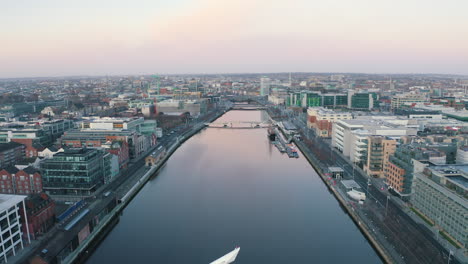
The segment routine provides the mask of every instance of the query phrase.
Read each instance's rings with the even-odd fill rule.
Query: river
[[[241,250],[235,263],[241,264],[278,263],[382,263],[376,253],[303,156],[297,159],[290,159],[269,143],[265,129],[237,129],[207,128],[194,136],[182,145],[170,158],[165,166],[140,192],[124,211],[119,222],[91,256],[87,263],[130,263],[207,264],[239,246]],[[229,111],[217,121],[264,121],[267,113],[260,111]]]

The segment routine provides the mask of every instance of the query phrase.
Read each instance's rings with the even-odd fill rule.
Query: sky
[[[82,0],[78,1],[64,0],[0,0],[0,78],[19,77],[138,74],[223,73],[306,72],[421,73],[468,74],[468,1],[464,0],[320,0],[170,0]]]

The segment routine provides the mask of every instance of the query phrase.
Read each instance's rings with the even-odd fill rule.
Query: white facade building
[[[368,143],[368,136],[371,136],[372,134],[369,130],[359,129],[352,132],[350,138],[350,154],[349,156],[351,161],[354,163],[364,162],[367,161]]]
[[[417,135],[417,129],[398,124],[395,124],[386,120],[381,120],[373,119],[375,120],[363,119],[354,119],[352,120],[339,120],[333,124],[332,139],[332,146],[338,149],[347,157],[351,157],[351,153],[358,153],[364,150],[356,150],[357,147],[364,148],[360,135],[364,133],[363,131],[359,131],[354,134],[353,133],[358,130],[364,130],[366,135],[373,135],[388,136],[394,138],[398,138],[402,136]],[[354,158],[359,155],[353,155]]]
[[[353,119],[353,117],[351,113],[331,110],[323,107],[309,107],[307,111],[308,117],[315,116],[317,121],[326,120],[331,122],[335,122],[339,120],[348,120]]]
[[[17,195],[12,195],[0,194],[0,226],[1,238],[0,242],[1,246],[0,251],[0,256],[1,262],[7,262],[9,257],[14,256],[22,249],[24,248],[22,237],[22,231],[20,208],[23,208],[24,213],[26,210],[24,201],[27,196]],[[28,226],[28,220],[26,215],[24,215],[25,219],[24,220],[27,230],[27,239],[30,244],[30,240]]]
[[[276,96],[274,95],[269,95],[268,97],[268,101],[276,105],[280,105],[285,103],[285,98]]]
[[[140,125],[144,123],[144,118],[140,117],[134,118],[122,118],[104,117],[100,118],[93,117],[86,120],[85,119],[81,125],[81,128],[92,129],[106,130],[121,129],[133,130],[139,132],[140,132]]]
[[[391,100],[391,108],[394,109],[399,108],[403,105],[407,104],[420,103],[427,102],[427,97],[423,94],[411,93],[407,93],[405,94],[401,94],[393,96]]]

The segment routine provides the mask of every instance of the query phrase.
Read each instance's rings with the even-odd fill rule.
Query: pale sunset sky
[[[48,76],[135,74],[283,72],[355,72],[378,73],[441,73],[468,74],[468,0],[295,0],[110,0],[13,0],[0,0],[0,78]]]

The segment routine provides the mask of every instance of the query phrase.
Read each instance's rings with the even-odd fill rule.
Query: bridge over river
[[[381,260],[308,162],[302,155],[296,159],[291,159],[277,150],[271,143],[262,129],[204,129],[189,139],[168,159],[167,163],[143,188],[124,210],[118,222],[88,260],[88,264],[111,263],[115,264],[138,263],[203,264],[212,262],[237,246],[242,247],[235,264],[257,264],[312,263],[316,264],[343,263],[378,264]],[[264,111],[230,111],[213,123],[236,125],[237,121],[245,121],[244,126],[268,123],[268,117]]]
[[[231,110],[265,110],[266,108],[266,107],[262,105],[252,104],[233,104]]]
[[[206,126],[212,128],[216,128],[237,129],[249,129],[264,128],[268,128],[272,126],[272,124],[268,122],[261,122],[241,121],[230,121],[228,122],[221,122],[205,123]]]

